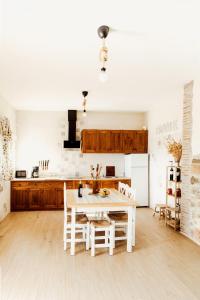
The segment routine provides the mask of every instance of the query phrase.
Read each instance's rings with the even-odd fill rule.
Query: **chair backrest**
[[[123,194],[125,194],[126,190],[126,184],[125,184],[121,182],[119,182],[118,187],[118,191]]]
[[[130,199],[135,200],[136,198],[136,190],[132,188],[128,187],[126,191],[126,194],[125,195]]]

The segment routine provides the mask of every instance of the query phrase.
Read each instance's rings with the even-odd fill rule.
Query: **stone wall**
[[[183,112],[183,145],[182,168],[182,203],[181,208],[182,212],[181,225],[181,232],[190,238],[197,243],[200,244],[200,155],[193,154],[193,150],[192,146],[194,138],[198,138],[194,134],[194,130],[193,126],[195,115],[193,103],[194,101],[194,83],[193,81],[185,85],[184,89]]]

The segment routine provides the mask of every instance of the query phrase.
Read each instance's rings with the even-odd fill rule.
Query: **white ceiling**
[[[181,93],[182,84],[199,76],[200,64],[200,0],[125,0],[121,1],[113,0],[79,0],[1,0],[0,29],[0,94],[17,109],[65,110],[69,108],[80,109],[82,102],[81,90],[89,90],[88,103],[88,109],[95,110],[133,110],[145,111],[158,101],[166,101]],[[110,33],[107,40],[109,51],[108,73],[110,79],[105,83],[100,83],[98,77],[100,40],[97,35],[97,29],[102,23],[122,31]]]

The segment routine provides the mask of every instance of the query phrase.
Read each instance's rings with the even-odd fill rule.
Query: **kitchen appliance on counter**
[[[27,171],[25,170],[16,170],[15,174],[15,178],[26,178],[27,176]]]
[[[37,166],[33,167],[33,168],[31,176],[33,178],[39,178],[39,166]]]
[[[148,207],[149,205],[149,185],[148,172],[149,174],[148,167],[149,164],[148,159],[148,154],[127,154],[129,155],[125,155],[125,176],[129,178],[131,178],[131,187],[135,189],[136,191],[136,196],[137,206],[140,207]]]
[[[115,177],[115,166],[106,166],[106,177]]]

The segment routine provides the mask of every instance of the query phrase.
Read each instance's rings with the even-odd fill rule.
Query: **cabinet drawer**
[[[74,189],[75,183],[73,180],[69,180],[67,181],[66,182],[66,188],[69,189]]]

